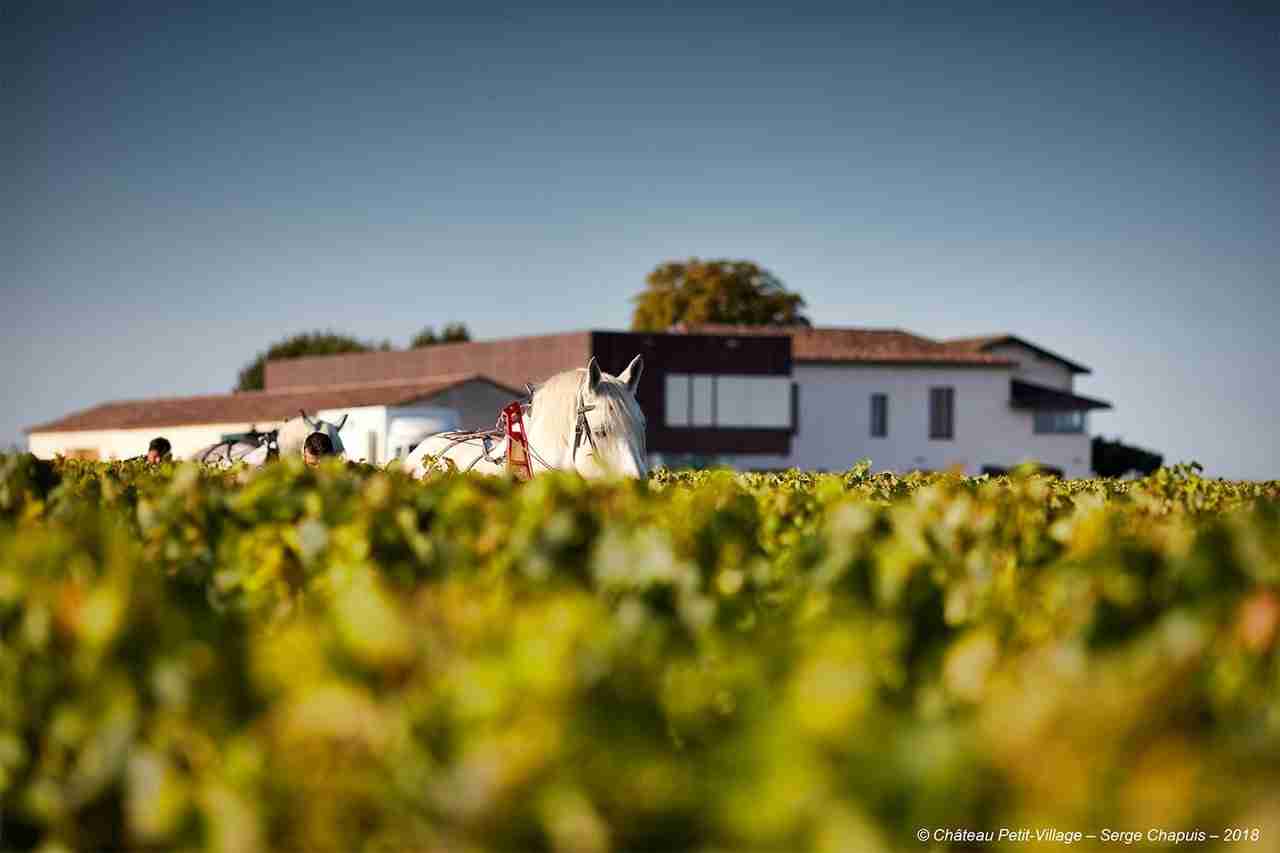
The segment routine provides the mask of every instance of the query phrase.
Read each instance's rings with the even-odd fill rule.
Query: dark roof
[[[955,338],[944,341],[943,345],[960,351],[971,352],[987,352],[993,347],[1004,344],[1017,344],[1029,349],[1044,358],[1055,361],[1074,373],[1087,374],[1092,373],[1089,368],[1039,346],[1012,334],[1004,333],[962,338]]]
[[[410,382],[380,382],[290,389],[283,391],[252,391],[227,394],[147,399],[109,402],[73,413],[57,420],[28,428],[28,433],[140,428],[216,423],[267,423],[289,419],[302,410],[312,413],[318,410],[383,405],[403,405],[429,398],[456,386],[473,381],[487,382],[518,397],[522,393],[480,375],[474,374]]]
[[[1108,409],[1112,408],[1110,403],[1065,391],[1020,380],[1014,379],[1011,383],[1012,405],[1016,408],[1055,410],[1077,410]]]
[[[388,351],[307,357],[268,361],[265,367],[265,386],[268,391],[281,391],[298,387],[342,385],[384,381],[429,381],[437,377],[479,373],[507,386],[521,389],[525,382],[538,382],[564,370],[586,366],[592,354],[591,331],[572,332],[497,340],[443,344],[403,351]]]
[[[974,350],[959,348],[901,329],[790,326],[745,326],[722,324],[702,324],[682,329],[687,333],[743,336],[748,335],[784,335],[792,338],[793,356],[796,362],[944,365],[991,367],[1010,367],[1016,364],[1013,360]]]

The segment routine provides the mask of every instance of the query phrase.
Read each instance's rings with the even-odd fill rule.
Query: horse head
[[[533,452],[544,456],[541,464],[559,468],[571,468],[588,477],[617,476],[644,478],[648,472],[645,437],[646,421],[634,396],[643,368],[643,358],[638,354],[623,372],[615,376],[603,372],[596,359],[592,358],[586,368],[567,371],[550,378],[535,391],[530,418],[530,440]],[[558,458],[554,460],[545,457],[547,452]]]

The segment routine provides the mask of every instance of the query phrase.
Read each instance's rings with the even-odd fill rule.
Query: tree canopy
[[[464,342],[472,340],[470,334],[465,324],[459,322],[445,325],[441,333],[437,335],[432,326],[426,326],[418,334],[414,336],[410,343],[410,348],[414,349],[444,343]]]
[[[258,353],[256,357],[239,372],[236,391],[262,390],[265,386],[265,365],[268,360],[288,359],[314,355],[327,355],[392,349],[389,340],[377,345],[348,336],[329,331],[313,331],[297,334],[273,344],[267,350]]]
[[[799,294],[787,290],[776,276],[752,262],[743,260],[717,260],[705,261],[694,258],[687,261],[662,263],[646,277],[646,289],[632,300],[636,303],[631,328],[636,331],[663,331],[676,324],[718,323],[752,325],[809,325],[811,321],[801,312],[806,303]]]

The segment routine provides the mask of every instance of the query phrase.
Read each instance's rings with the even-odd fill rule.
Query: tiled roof
[[[580,331],[497,340],[440,344],[419,349],[305,357],[268,361],[265,368],[265,388],[273,392],[305,386],[324,386],[342,384],[361,384],[373,381],[425,381],[439,376],[479,373],[507,386],[521,388],[525,382],[539,382],[563,370],[585,366],[591,356],[591,332]]]
[[[226,394],[109,402],[73,413],[54,421],[28,428],[28,433],[140,428],[213,423],[270,423],[296,416],[300,409],[310,413],[323,409],[336,409],[381,405],[401,405],[425,399],[468,381],[488,382],[511,392],[514,397],[522,393],[480,375],[442,377],[411,382],[379,382],[317,387],[292,388],[284,391],[255,391]]]
[[[1003,344],[1013,344],[1020,345],[1036,353],[1042,357],[1055,361],[1075,373],[1091,373],[1090,369],[1082,365],[1041,347],[1015,335],[1005,333],[950,339],[941,342],[946,346],[957,351],[968,352],[987,352],[992,347]]]
[[[957,347],[900,329],[787,326],[743,326],[720,324],[705,324],[686,328],[687,333],[729,335],[788,335],[792,338],[793,358],[798,362],[846,362],[1007,367],[1016,364],[1011,360],[972,349]]]

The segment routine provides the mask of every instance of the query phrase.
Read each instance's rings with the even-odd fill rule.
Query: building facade
[[[27,430],[29,451],[47,459],[57,455],[103,460],[128,458],[144,454],[151,440],[159,435],[169,440],[174,458],[187,458],[197,451],[237,434],[275,429],[301,412],[335,423],[346,420],[340,433],[349,459],[380,464],[419,441],[428,434],[454,428],[476,419],[492,418],[499,407],[520,393],[483,377],[471,376],[452,379],[336,385],[326,387],[109,402]]]
[[[425,429],[492,426],[500,408],[524,388],[560,371],[585,366],[593,356],[607,372],[618,373],[638,353],[646,363],[636,397],[647,418],[647,445],[654,462],[724,464],[743,469],[843,470],[868,457],[876,470],[961,469],[969,473],[1002,470],[1031,460],[1071,478],[1091,473],[1087,413],[1110,404],[1075,394],[1073,378],[1089,369],[1012,334],[940,341],[897,329],[703,326],[654,334],[597,330],[500,340],[439,345],[416,350],[335,355],[268,362],[265,391],[206,398],[177,398],[184,417],[161,424],[169,400],[105,405],[29,431],[31,450],[41,456],[97,449],[99,457],[137,455],[159,428],[196,448],[253,425],[263,430],[265,418],[228,415],[279,410],[285,417],[301,408],[334,421],[349,415],[342,435],[350,457],[380,463],[406,452]],[[129,412],[140,406],[153,414],[145,427],[130,422]]]

